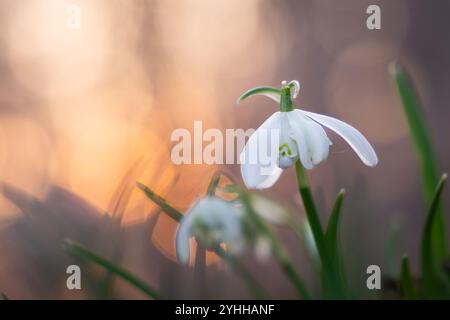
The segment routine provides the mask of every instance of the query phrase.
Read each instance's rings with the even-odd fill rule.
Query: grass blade
[[[183,217],[183,214],[168,204],[166,200],[155,193],[146,186],[140,182],[136,182],[137,187],[144,192],[145,195],[156,204],[170,217],[177,222],[180,222]]]
[[[435,194],[430,207],[426,220],[422,236],[421,249],[421,259],[423,283],[425,293],[427,297],[434,298],[450,298],[450,283],[448,277],[443,272],[440,261],[436,259],[435,255],[433,253],[433,233],[434,231],[433,226],[437,217],[440,198],[447,179],[447,175],[443,174],[436,188]]]
[[[414,287],[414,284],[410,269],[409,260],[407,255],[402,256],[401,265],[401,279],[400,279],[402,291],[403,291],[404,298],[410,300],[417,299],[417,296],[416,291]]]
[[[80,244],[66,238],[63,243],[63,247],[65,251],[72,255],[77,257],[94,263],[102,267],[108,271],[112,273],[126,281],[144,293],[148,296],[153,299],[161,299],[162,297],[159,293],[137,277],[131,274],[131,273],[124,269],[99,256],[91,251]]]
[[[435,187],[438,182],[438,172],[435,158],[427,127],[423,119],[422,108],[412,83],[405,69],[397,63],[393,63],[390,67],[390,73],[395,82],[409,126],[413,142],[417,151],[421,166],[421,171],[424,193],[427,206],[429,207],[433,200]],[[445,226],[442,206],[438,202],[433,234],[433,247],[436,255],[441,262],[446,260],[447,256],[447,244],[445,232]]]

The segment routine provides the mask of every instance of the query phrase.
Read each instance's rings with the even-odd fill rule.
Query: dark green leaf
[[[434,189],[438,181],[438,172],[434,153],[426,124],[424,120],[423,111],[419,99],[416,94],[413,84],[405,69],[399,63],[392,63],[390,66],[390,73],[395,82],[409,126],[411,135],[420,160],[423,185],[427,206],[430,206],[434,195]],[[442,207],[438,203],[435,221],[433,235],[433,249],[441,262],[445,261],[447,257],[447,244],[445,232],[445,226]]]
[[[413,278],[412,278],[409,264],[409,260],[407,255],[402,256],[401,267],[401,286],[404,297],[404,298],[409,300],[413,299],[417,299],[417,295],[414,286]]]
[[[437,217],[440,198],[447,178],[447,174],[443,174],[437,186],[426,220],[422,236],[421,249],[421,259],[423,283],[425,293],[428,298],[450,298],[450,283],[448,278],[444,273],[440,261],[436,259],[433,249],[433,233],[434,231],[433,226]]]
[[[327,245],[329,249],[329,252],[332,257],[337,255],[339,243],[338,238],[338,232],[340,219],[340,215],[343,201],[345,193],[345,189],[342,189],[336,198],[334,206],[329,220],[327,229],[326,234],[326,239]]]
[[[339,228],[341,213],[342,206],[345,193],[345,189],[341,189],[336,198],[328,224],[325,236],[328,251],[334,271],[334,275],[335,279],[334,284],[335,297],[343,298],[346,297],[346,287],[345,274],[341,247],[339,239]]]

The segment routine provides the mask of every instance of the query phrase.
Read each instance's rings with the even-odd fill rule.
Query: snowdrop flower
[[[197,200],[187,212],[181,221],[176,237],[176,249],[178,260],[185,264],[189,262],[190,256],[190,251],[189,238],[196,237],[207,249],[213,249],[223,243],[227,244],[227,249],[235,253],[241,251],[244,245],[244,241],[241,228],[241,210],[231,203],[214,196],[208,196]]]
[[[295,164],[299,159],[304,168],[311,169],[319,164],[327,158],[331,142],[322,126],[326,127],[342,137],[356,153],[365,165],[372,167],[376,165],[378,161],[376,153],[365,137],[356,129],[343,121],[324,115],[294,108],[291,97],[296,98],[300,88],[298,81],[287,82],[283,81],[281,89],[269,87],[260,87],[249,90],[240,97],[238,102],[250,96],[257,95],[264,95],[280,103],[280,111],[273,114],[252,134],[240,155],[242,177],[247,188],[262,189],[271,187],[279,178],[283,170]],[[268,152],[271,159],[268,164],[263,158],[268,155],[260,152]],[[256,161],[251,160],[256,157]]]

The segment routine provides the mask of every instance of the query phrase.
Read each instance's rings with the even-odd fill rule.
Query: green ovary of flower
[[[286,169],[293,165],[297,159],[298,158],[297,154],[297,147],[293,141],[289,141],[282,144],[279,148],[278,166],[282,169]]]

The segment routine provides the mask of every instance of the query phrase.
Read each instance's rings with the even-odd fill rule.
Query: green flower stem
[[[137,277],[133,275],[126,270],[116,265],[92,252],[83,246],[71,240],[65,240],[63,243],[63,248],[70,254],[79,258],[85,259],[94,263],[115,274],[135,287],[140,290],[148,296],[153,299],[162,299],[162,296],[155,290],[149,286],[143,281]]]
[[[237,272],[246,283],[250,290],[258,299],[262,298],[263,299],[267,297],[262,288],[253,277],[245,268],[239,261],[230,254],[219,247],[214,249],[214,252],[226,262],[230,264],[233,269],[237,271]],[[147,187],[141,183],[137,182],[137,187],[143,191],[145,195],[162,209],[164,213],[165,213],[175,221],[179,224],[184,215],[179,211],[167,203],[165,199],[156,194],[151,190]]]
[[[318,213],[315,206],[311,190],[309,185],[309,181],[307,176],[305,170],[298,159],[295,165],[299,190],[305,209],[306,213],[313,235],[321,261],[324,294],[326,298],[341,298],[341,291],[339,287],[339,275],[331,260],[326,244],[325,236],[320,222]]]
[[[240,197],[244,204],[246,210],[252,220],[256,225],[259,230],[269,241],[271,245],[272,250],[276,259],[278,263],[292,283],[295,288],[300,296],[304,299],[310,299],[310,295],[307,290],[300,277],[296,271],[286,251],[269,227],[261,217],[256,213],[251,205],[246,192],[240,192]]]
[[[322,262],[328,260],[326,246],[325,237],[314,202],[311,190],[309,185],[309,181],[307,176],[305,170],[299,160],[295,163],[299,191],[302,199],[310,226],[321,258]]]

